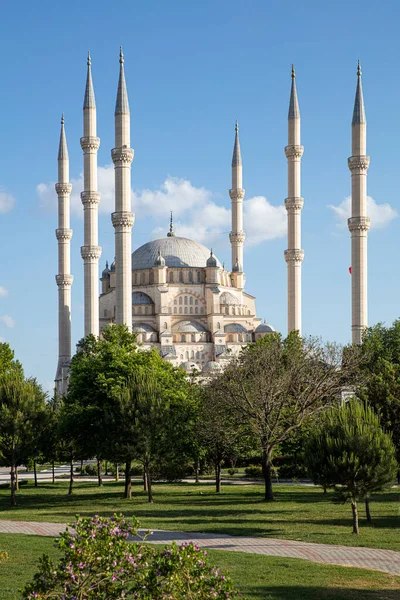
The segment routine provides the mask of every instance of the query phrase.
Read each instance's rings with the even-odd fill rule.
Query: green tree
[[[28,455],[38,431],[37,426],[45,410],[45,396],[35,380],[24,380],[19,371],[11,371],[0,376],[0,452],[3,463],[11,467],[11,505],[16,506],[16,470],[22,459]]]
[[[14,351],[10,347],[8,343],[0,343],[0,377],[3,375],[8,374],[12,372],[18,375],[23,379],[23,371],[21,363],[14,358]]]
[[[237,425],[245,425],[258,442],[262,455],[262,468],[265,484],[265,501],[273,501],[272,477],[273,457],[277,448],[291,433],[315,414],[338,400],[343,386],[349,383],[349,379],[356,371],[356,362],[360,359],[357,351],[350,348],[344,356],[341,347],[331,344],[322,345],[318,339],[311,338],[305,339],[300,338],[297,332],[292,332],[285,340],[279,333],[271,334],[244,348],[238,358],[232,362],[222,375],[218,377],[210,384],[216,394],[222,394],[228,414],[235,418]]]
[[[353,533],[359,534],[357,501],[369,498],[372,493],[380,491],[393,484],[395,478],[397,466],[394,446],[390,434],[384,432],[381,427],[379,418],[372,408],[356,398],[354,398],[338,407],[334,407],[327,411],[320,426],[311,438],[306,451],[306,459],[314,483],[334,487],[336,500],[340,502],[351,501],[353,520]]]
[[[357,388],[357,396],[370,404],[379,415],[384,428],[392,433],[393,441],[396,447],[397,460],[400,464],[400,320],[396,320],[391,327],[384,327],[381,323],[366,330],[360,350],[363,358],[363,369],[366,376],[362,384]],[[398,470],[398,481],[400,484],[400,470]]]

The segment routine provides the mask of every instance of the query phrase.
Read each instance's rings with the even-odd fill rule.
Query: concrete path
[[[192,541],[202,548],[244,552],[256,554],[304,559],[319,563],[342,565],[382,571],[396,575],[400,575],[400,552],[380,549],[319,544],[269,538],[262,538],[231,536],[210,533],[180,532],[154,530],[152,535],[148,537],[148,542],[167,545],[175,541],[179,543],[186,541]],[[47,523],[0,520],[0,533],[27,534],[49,536],[56,536],[65,529],[66,525],[61,523]]]

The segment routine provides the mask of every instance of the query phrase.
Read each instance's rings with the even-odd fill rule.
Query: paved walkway
[[[165,544],[171,544],[173,540],[179,543],[185,541],[193,541],[201,547],[209,549],[236,551],[272,556],[276,556],[305,559],[313,562],[365,568],[383,571],[391,574],[400,575],[400,552],[380,549],[319,544],[269,538],[262,538],[231,536],[210,533],[180,532],[154,530],[148,541],[152,543]],[[57,536],[67,525],[60,523],[32,522],[0,520],[0,533],[8,533],[50,536]]]

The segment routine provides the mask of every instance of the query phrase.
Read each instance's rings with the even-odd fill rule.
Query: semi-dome
[[[177,323],[175,327],[173,329],[174,332],[187,333],[205,332],[207,331],[201,323],[194,321],[185,320]]]
[[[197,364],[192,362],[186,362],[180,365],[186,372],[200,371],[198,370],[200,370]]]
[[[132,293],[132,304],[136,305],[140,305],[147,304],[145,305],[153,304],[152,300],[148,295],[143,292],[136,291]]]
[[[146,323],[142,322],[137,322],[139,323],[133,323],[132,326],[132,330],[137,333],[156,333],[155,329],[150,325]]]
[[[229,292],[225,292],[221,295],[220,299],[220,303],[226,305],[239,305],[240,303],[237,297],[231,293]]]
[[[210,361],[206,363],[203,368],[203,372],[221,372],[222,368],[220,364],[215,361]]]
[[[238,323],[233,323],[225,325],[224,330],[225,332],[230,333],[247,333],[247,329],[242,325]]]
[[[275,332],[275,331],[272,326],[264,322],[265,323],[260,324],[255,330],[255,333],[270,333]]]
[[[133,252],[132,257],[132,270],[149,269],[153,267],[160,253],[164,259],[167,267],[191,267],[204,268],[210,255],[210,250],[206,247],[198,242],[185,238],[173,236],[162,238],[148,242]],[[222,267],[219,261],[215,256],[217,266]]]

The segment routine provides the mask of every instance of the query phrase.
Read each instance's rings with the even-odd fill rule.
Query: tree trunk
[[[400,468],[397,473],[397,484],[400,485]]]
[[[273,494],[272,481],[272,470],[271,457],[270,453],[264,450],[262,456],[262,471],[264,479],[265,485],[265,501],[269,502],[274,500]]]
[[[16,489],[16,471],[15,464],[12,464],[11,467],[10,475],[11,479],[11,506],[16,506],[17,502],[16,501],[16,493],[15,495]]]
[[[109,475],[108,474],[108,461],[105,461],[105,476]]]
[[[147,482],[148,502],[151,503],[153,502],[152,488],[151,475],[149,466],[149,462],[147,459],[145,462],[145,478]]]
[[[216,489],[216,493],[220,493],[221,491],[221,466],[220,462],[217,462],[215,465],[215,475]]]
[[[119,467],[118,463],[115,463],[115,481],[118,482],[119,480]]]
[[[366,516],[367,522],[371,524],[372,522],[372,520],[370,510],[370,498],[367,496],[365,499],[365,504]]]
[[[352,508],[353,522],[353,534],[359,534],[358,515],[357,504],[355,500],[352,500],[351,504]]]
[[[80,470],[80,474],[83,475],[83,459],[81,459]]]
[[[18,470],[18,466],[15,466],[15,491],[19,491],[19,487]]]
[[[125,481],[124,498],[127,499],[131,499],[132,495],[132,491],[131,468],[131,461],[130,459],[126,461],[125,466]]]
[[[327,489],[326,485],[323,485],[323,493],[326,494],[327,494]]]
[[[100,488],[103,484],[102,477],[102,462],[98,457],[97,459],[97,469],[98,485]]]
[[[196,459],[195,464],[195,483],[198,484],[199,482],[199,474],[200,466],[199,461],[200,460]]]
[[[34,487],[38,487],[37,470],[36,460],[33,461],[34,479]]]
[[[70,479],[68,495],[72,495],[73,491],[74,476],[73,467],[73,457],[71,457],[70,464]]]
[[[52,483],[55,484],[55,463],[53,459],[52,464]]]
[[[143,488],[144,492],[147,492],[147,478],[145,466],[143,468]]]

